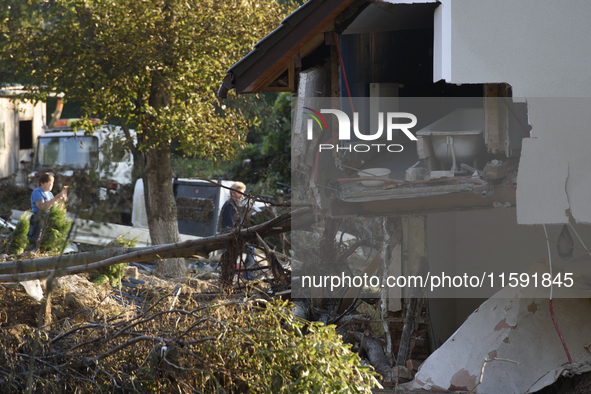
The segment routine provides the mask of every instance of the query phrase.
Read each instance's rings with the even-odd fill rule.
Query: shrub
[[[10,375],[0,381],[0,392],[16,392],[19,387],[15,383],[26,381],[29,373],[33,374],[37,393],[78,392],[188,393],[267,394],[325,393],[372,394],[372,387],[380,387],[372,367],[363,365],[359,356],[350,350],[350,345],[344,345],[334,326],[302,321],[291,313],[293,305],[283,301],[257,301],[197,302],[190,290],[180,295],[174,309],[170,309],[172,290],[151,286],[144,289],[146,304],[139,316],[126,310],[118,316],[91,324],[85,319],[77,323],[73,330],[71,325],[57,325],[56,329],[44,330],[40,338],[38,357],[39,361],[32,373],[22,368],[29,360],[36,336],[17,331],[19,327],[31,328],[21,325],[0,334],[0,363]]]
[[[23,253],[29,242],[28,241],[27,235],[29,231],[29,220],[31,213],[30,211],[26,211],[21,217],[14,231],[8,240],[7,253],[17,255]]]
[[[67,219],[67,213],[65,205],[61,203],[57,203],[50,209],[43,227],[43,232],[40,241],[40,252],[51,253],[60,253],[67,247],[67,237],[71,224],[71,220]]]
[[[124,274],[124,270],[128,263],[119,263],[121,264],[116,264],[106,267],[100,269],[91,275],[91,281],[95,283],[101,284],[108,280],[112,287],[121,287],[121,280]],[[135,247],[137,244],[138,238],[128,239],[121,235],[111,243],[111,247]]]

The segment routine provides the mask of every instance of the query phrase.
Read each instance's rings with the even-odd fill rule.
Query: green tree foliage
[[[83,321],[75,326],[59,326],[55,329],[43,331],[41,339],[44,352],[39,355],[34,371],[35,393],[59,393],[63,392],[100,393],[178,393],[321,394],[344,393],[371,394],[373,387],[381,387],[371,366],[362,365],[359,355],[344,344],[334,325],[304,322],[293,315],[290,310],[293,306],[284,301],[259,302],[257,306],[250,302],[196,303],[184,294],[179,297],[174,309],[170,309],[171,295],[154,290],[157,302],[148,301],[142,315],[129,314],[129,310],[113,318],[99,320],[100,328]],[[14,382],[24,382],[29,371],[22,367],[28,360],[36,336],[13,329],[0,336],[0,345],[6,351],[0,352],[0,362],[11,374],[9,378],[0,380],[1,393],[16,392]],[[33,330],[22,324],[19,329]]]
[[[121,279],[123,279],[125,267],[127,267],[128,263],[119,263],[100,269],[91,275],[91,280],[95,283],[101,284],[108,280],[112,287],[121,287]],[[110,246],[113,247],[135,247],[137,244],[138,238],[129,239],[121,235],[112,242]]]
[[[158,244],[179,241],[176,210],[171,184],[170,143],[174,139],[182,150],[200,158],[230,159],[243,144],[248,122],[231,106],[220,105],[215,95],[227,69],[252,48],[253,44],[280,24],[287,11],[272,0],[246,1],[184,0],[31,0],[25,3],[19,0],[0,0],[0,68],[26,84],[34,93],[32,97],[46,99],[49,92],[63,92],[66,98],[77,101],[86,117],[95,116],[126,127],[130,124],[137,132],[137,144],[129,137],[126,146],[133,151],[135,162],[141,166],[152,242]]]
[[[210,159],[199,159],[187,157],[183,157],[179,155],[174,155],[171,157],[173,172],[180,178],[186,178],[197,177],[209,179],[216,179],[221,178],[225,179],[228,170],[231,166],[231,164],[224,162],[216,164]]]
[[[279,24],[286,11],[271,0],[218,2],[213,0],[188,1],[174,0],[57,0],[50,2],[31,0],[28,9],[17,0],[2,0],[7,9],[2,26],[1,60],[4,68],[12,69],[19,80],[42,86],[38,96],[45,99],[48,92],[64,92],[66,99],[76,100],[87,115],[97,115],[135,126],[140,136],[139,149],[144,150],[168,144],[173,138],[180,144],[180,148],[197,156],[221,159],[232,157],[245,135],[247,123],[239,112],[218,103],[215,95],[226,70],[267,33]],[[16,8],[13,15],[8,10]]]
[[[51,2],[32,0],[27,8],[17,0],[2,0],[7,9],[2,26],[1,49],[3,68],[14,70],[17,80],[43,86],[36,97],[46,98],[48,92],[63,92],[66,98],[80,103],[83,112],[134,126],[141,136],[139,147],[143,150],[169,144],[173,137],[184,151],[202,157],[227,158],[232,156],[244,135],[247,123],[238,111],[218,105],[215,95],[226,70],[267,33],[279,24],[286,11],[271,0],[222,2],[211,0],[190,1],[172,0],[56,0]]]
[[[68,243],[67,240],[68,233],[71,225],[71,220],[67,219],[67,213],[65,205],[62,203],[56,203],[48,212],[43,224],[42,235],[39,242],[39,251],[43,253],[61,253],[66,247]]]
[[[290,185],[291,179],[290,163],[291,155],[291,93],[282,93],[278,95],[269,95],[259,98],[252,96],[247,99],[249,118],[253,120],[252,132],[249,136],[252,140],[239,155],[231,171],[232,179],[237,179],[255,185],[255,193],[272,193],[277,187],[277,182]],[[269,98],[275,99],[269,103]]]
[[[15,230],[13,232],[8,240],[7,253],[17,255],[23,253],[29,242],[28,241],[27,235],[29,231],[29,219],[32,212],[28,211],[21,216]]]
[[[203,357],[207,364],[220,366],[219,370],[227,369],[244,372],[243,379],[232,379],[221,374],[213,374],[211,383],[221,384],[227,392],[284,393],[371,393],[371,387],[379,387],[371,367],[361,365],[361,360],[357,354],[350,351],[350,345],[344,345],[340,336],[335,331],[335,325],[325,326],[321,323],[311,323],[302,321],[292,315],[287,302],[277,301],[268,304],[263,308],[236,308],[223,340],[211,347],[207,345],[200,351],[210,354]],[[204,384],[204,392],[210,392]]]

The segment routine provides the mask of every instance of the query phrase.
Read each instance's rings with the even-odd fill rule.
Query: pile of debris
[[[29,387],[40,393],[71,391],[92,392],[100,391],[217,392],[292,392],[299,389],[307,392],[334,391],[354,388],[362,393],[371,393],[371,387],[380,387],[369,367],[362,365],[359,356],[342,343],[333,327],[306,322],[294,316],[289,302],[270,298],[268,287],[258,281],[250,284],[248,290],[225,295],[219,292],[215,279],[209,282],[196,279],[177,282],[141,275],[136,279],[124,278],[137,286],[122,289],[134,299],[118,296],[109,285],[97,285],[88,281],[83,275],[70,275],[57,280],[45,291],[50,294],[39,304],[29,297],[20,285],[0,284],[0,345],[4,350],[0,356],[0,390],[24,392]]]

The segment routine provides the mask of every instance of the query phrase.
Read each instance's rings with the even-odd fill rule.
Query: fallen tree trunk
[[[45,279],[54,273],[58,276],[94,271],[99,268],[121,263],[150,261],[156,259],[161,259],[177,257],[190,257],[198,253],[207,253],[224,248],[225,244],[231,241],[238,234],[232,233],[225,234],[177,243],[139,248],[116,248],[99,251],[37,259],[21,260],[0,263],[0,283],[32,280],[37,279]],[[240,230],[239,235],[246,241],[257,240],[257,233],[263,238],[268,236],[291,231],[291,220],[295,217],[301,217],[310,213],[310,209],[304,208],[280,216],[267,222]]]
[[[379,340],[367,336],[360,332],[352,332],[351,335],[356,338],[359,343],[360,341],[360,346],[366,353],[371,364],[379,374],[381,374],[384,378],[388,377],[392,369],[384,352],[382,345]]]

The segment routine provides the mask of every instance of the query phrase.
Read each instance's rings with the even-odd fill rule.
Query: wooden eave
[[[356,0],[311,0],[286,18],[278,28],[255,45],[255,49],[229,69],[223,83],[220,87],[220,97],[224,97],[226,91],[235,87],[237,94],[271,91],[279,90],[268,89],[276,78],[288,70],[290,83],[294,81],[294,60],[298,54],[303,57],[324,42],[324,32],[334,28],[332,22],[347,8]],[[296,87],[289,83],[290,91],[294,91]]]

